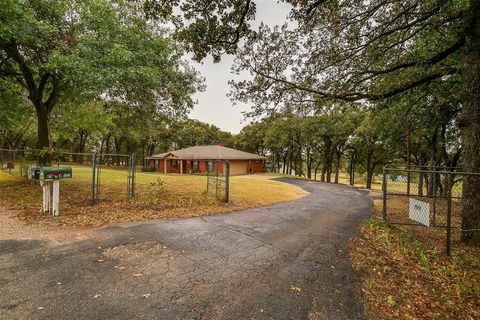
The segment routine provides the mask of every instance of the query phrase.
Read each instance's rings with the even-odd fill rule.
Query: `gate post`
[[[433,177],[432,181],[433,197],[433,226],[436,226],[436,202],[437,180],[436,182],[437,178],[436,168],[434,167],[433,166],[432,170],[435,171],[432,176]],[[428,189],[427,192],[428,194]]]
[[[97,155],[98,154],[94,153],[92,155],[92,180],[91,185],[92,183],[91,189],[92,187],[92,205],[96,204],[95,203],[96,187],[96,161]]]
[[[447,197],[447,230],[446,237],[447,237],[446,242],[446,252],[447,256],[450,256],[451,252],[451,225],[452,195],[451,190],[453,186],[452,185],[451,176],[450,172],[447,171],[446,175]]]
[[[383,180],[382,184],[383,196],[383,208],[382,212],[383,220],[385,223],[387,220],[387,170],[386,166],[384,166],[383,171]]]
[[[206,192],[208,195],[209,191],[210,176],[208,162],[207,163],[207,179]]]
[[[132,155],[128,156],[127,165],[127,199],[130,199],[131,197],[131,187],[132,165]]]
[[[135,159],[135,154],[134,152],[131,156],[131,179],[130,186],[131,190],[130,191],[130,199],[133,199],[135,195],[135,180],[136,176]]]
[[[219,160],[216,160],[216,186],[215,184],[216,192],[216,197],[218,200],[219,196],[219,162],[220,164]]]
[[[129,168],[128,168],[127,189],[127,198],[132,200],[135,196],[135,153],[132,153],[132,155],[130,155],[130,160],[128,164]]]
[[[230,185],[229,181],[230,175],[230,164],[228,159],[226,162],[226,179],[225,186],[226,184],[225,197],[225,202],[228,203],[229,201],[229,189]]]

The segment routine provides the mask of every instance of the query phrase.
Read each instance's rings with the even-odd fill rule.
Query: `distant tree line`
[[[377,110],[353,103],[333,104],[321,108],[316,112],[299,115],[288,110],[268,116],[243,128],[240,134],[234,137],[234,145],[239,148],[269,156],[269,170],[278,172],[297,175],[329,182],[339,182],[339,173],[347,172],[353,180],[355,174],[365,174],[366,188],[371,188],[374,173],[381,173],[384,165],[388,163],[395,163],[417,165],[426,169],[433,166],[443,166],[454,167],[460,165],[461,155],[459,132],[454,120],[457,112],[454,106],[447,104],[440,111],[425,101],[423,108],[413,108],[409,101],[400,100],[392,101],[389,107],[377,105]],[[424,176],[427,183],[428,177]]]

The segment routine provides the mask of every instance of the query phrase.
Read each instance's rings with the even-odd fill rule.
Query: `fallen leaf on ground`
[[[302,290],[301,289],[301,288],[293,286],[291,286],[291,290],[296,294],[299,295]]]

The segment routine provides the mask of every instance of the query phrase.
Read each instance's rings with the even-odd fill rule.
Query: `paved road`
[[[0,241],[0,319],[358,319],[362,319],[361,292],[348,258],[347,246],[350,239],[355,236],[358,225],[371,213],[371,203],[366,194],[353,188],[291,179],[285,180],[309,191],[311,195],[294,201],[228,214],[198,218],[165,220],[103,228],[94,232],[86,239],[62,245],[53,245],[44,241]]]

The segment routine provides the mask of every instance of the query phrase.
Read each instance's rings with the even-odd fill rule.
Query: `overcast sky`
[[[235,56],[225,55],[219,63],[213,63],[211,58],[205,60],[202,64],[191,62],[205,78],[206,90],[195,95],[198,103],[190,115],[191,118],[200,120],[215,125],[226,132],[238,133],[246,123],[243,118],[242,111],[249,110],[250,106],[238,103],[234,106],[226,95],[230,91],[229,80],[234,79],[234,75],[229,72]],[[280,25],[284,23],[291,7],[284,3],[277,3],[277,0],[255,0],[257,7],[256,18],[252,25],[256,29],[262,21],[269,26]]]

